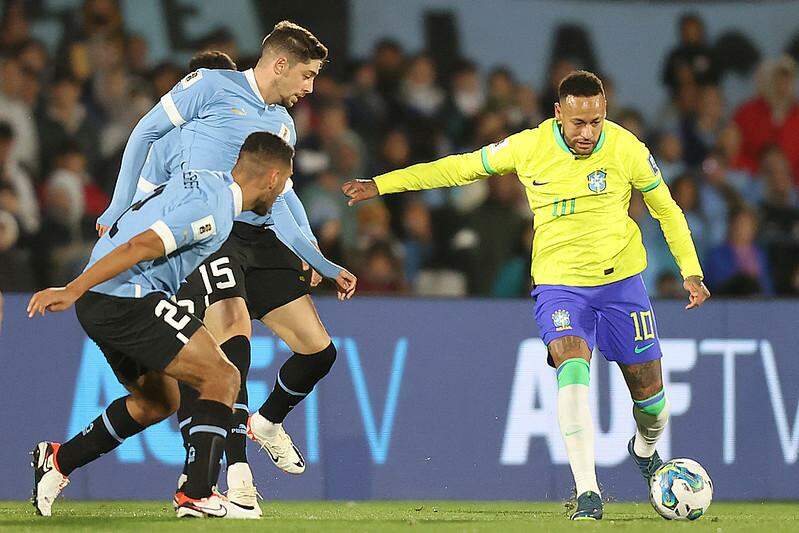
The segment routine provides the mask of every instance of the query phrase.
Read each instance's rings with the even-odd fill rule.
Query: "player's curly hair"
[[[589,97],[605,94],[602,82],[599,77],[589,71],[581,70],[573,71],[563,78],[559,84],[558,91],[558,98],[562,99],[568,96]]]
[[[310,31],[299,25],[285,20],[276,24],[271,33],[265,37],[262,43],[262,55],[269,53],[285,53],[302,63],[307,63],[313,60],[326,60],[329,50]]]

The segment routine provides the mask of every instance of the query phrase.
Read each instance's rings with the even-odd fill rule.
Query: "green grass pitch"
[[[563,503],[445,501],[317,502],[263,502],[264,518],[259,521],[210,520],[177,520],[168,502],[80,502],[65,500],[57,502],[52,518],[37,517],[28,502],[0,502],[0,531],[111,531],[115,532],[221,530],[226,531],[339,532],[485,532],[605,530],[654,533],[664,531],[710,531],[717,533],[740,531],[799,531],[799,506],[795,503],[717,503],[712,506],[708,515],[696,522],[668,522],[658,517],[647,503],[609,503],[605,509],[605,519],[598,523],[568,522]]]

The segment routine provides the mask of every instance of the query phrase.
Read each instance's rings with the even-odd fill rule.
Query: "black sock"
[[[63,444],[59,448],[56,460],[59,470],[63,475],[67,476],[77,468],[83,466],[118,447],[125,438],[132,436],[146,429],[131,417],[126,405],[127,396],[117,399],[110,404],[107,409],[82,431]]]
[[[336,359],[336,349],[332,342],[325,349],[315,354],[305,355],[294,353],[280,368],[273,391],[259,410],[260,414],[273,423],[282,423],[288,413],[310,393],[315,385],[329,372]]]
[[[199,394],[195,389],[179,381],[180,401],[177,416],[185,453],[184,463],[183,467],[182,474],[187,474],[188,456],[188,444],[189,430],[191,426],[192,418],[191,416],[194,402],[198,399]]]
[[[236,336],[222,344],[221,348],[231,362],[239,371],[241,378],[239,393],[235,403],[229,432],[225,444],[225,455],[228,466],[238,462],[247,462],[246,451],[246,425],[249,414],[248,407],[247,376],[250,365],[251,353],[250,340],[244,336]]]
[[[211,487],[216,484],[219,470],[219,466],[224,448],[224,442],[230,422],[231,410],[228,406],[214,400],[198,399],[195,403],[189,431],[188,446],[187,480],[182,489],[186,496],[196,499],[207,497],[211,494]]]

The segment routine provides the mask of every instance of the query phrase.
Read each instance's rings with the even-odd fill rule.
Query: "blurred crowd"
[[[799,103],[796,92],[797,63],[790,55],[760,60],[758,51],[738,33],[725,35],[722,42],[709,43],[702,20],[689,14],[678,21],[676,46],[663,58],[663,82],[670,96],[660,109],[647,113],[618,104],[612,78],[604,76],[585,29],[574,25],[558,30],[545,86],[530,87],[501,65],[486,71],[467,59],[446,62],[426,53],[412,54],[390,39],[377,44],[371,56],[351,63],[340,76],[320,75],[314,92],[291,110],[298,132],[294,182],[324,253],[358,274],[360,293],[505,297],[525,296],[530,289],[531,212],[516,176],[504,176],[456,189],[390,196],[349,209],[338,187],[345,179],[370,176],[451,153],[473,150],[550,118],[558,81],[573,68],[590,68],[604,78],[610,118],[632,131],[651,148],[676,200],[687,216],[711,291],[718,295],[752,296],[799,295]],[[0,291],[23,291],[66,282],[82,267],[96,238],[95,220],[109,202],[127,137],[139,118],[186,73],[184,64],[150,62],[146,40],[126,32],[116,0],[87,0],[66,27],[62,42],[53,50],[31,36],[25,2],[7,1],[0,22]],[[679,274],[658,226],[636,193],[629,210],[642,229],[650,265],[645,275],[650,290],[659,297],[683,297]],[[733,107],[725,100],[724,79],[732,75],[756,80],[757,91],[747,100]],[[211,33],[201,48],[226,51],[242,69],[252,66],[257,58],[241,56],[228,32]]]

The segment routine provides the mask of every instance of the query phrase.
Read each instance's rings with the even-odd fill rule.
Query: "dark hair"
[[[678,25],[680,29],[683,29],[686,24],[691,23],[698,23],[704,31],[704,21],[698,13],[692,12],[688,12],[680,15]]]
[[[250,157],[253,157],[265,162],[277,161],[289,166],[294,155],[294,149],[280,137],[268,132],[254,132],[247,137],[240,151],[240,158],[246,154]]]
[[[232,60],[228,54],[220,51],[205,51],[195,54],[191,59],[189,65],[189,70],[192,72],[201,68],[214,69],[221,69],[236,70],[237,68],[236,63]]]
[[[578,70],[570,73],[559,83],[558,90],[558,98],[562,99],[568,96],[589,97],[600,95],[604,95],[604,89],[601,80],[593,73],[583,70]]]
[[[313,60],[326,60],[329,50],[308,30],[294,23],[285,20],[276,24],[273,30],[262,42],[262,56],[269,52],[282,52],[290,55],[301,63],[307,63]]]

